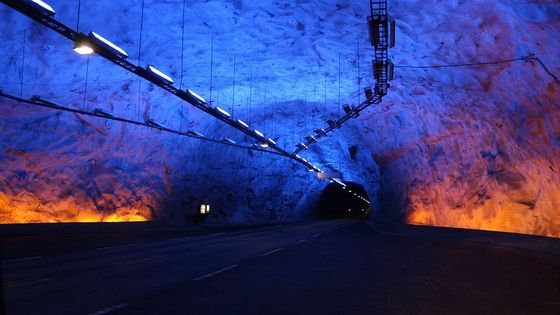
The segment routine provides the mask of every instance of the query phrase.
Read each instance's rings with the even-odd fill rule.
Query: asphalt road
[[[162,233],[161,238],[153,237],[143,241],[139,237],[128,243],[126,237],[112,243],[103,240],[94,248],[95,240],[89,240],[81,249],[68,235],[68,240],[59,240],[60,244],[72,244],[66,254],[59,245],[50,255],[38,241],[40,255],[33,255],[33,239],[27,239],[27,251],[4,248],[5,252],[14,253],[12,257],[3,257],[2,265],[4,304],[6,314],[546,314],[560,314],[560,256],[535,251],[481,244],[378,234],[364,223],[356,220],[335,220],[273,226],[263,228],[192,235]]]

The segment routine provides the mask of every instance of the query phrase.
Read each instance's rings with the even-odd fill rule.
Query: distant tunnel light
[[[92,31],[92,32],[89,33],[90,38],[102,46],[106,48],[114,53],[118,56],[122,58],[127,58],[128,54],[122,49],[100,35]]]
[[[232,144],[236,144],[236,141],[233,140],[229,138],[225,137],[220,140],[223,142]]]
[[[231,118],[231,114],[229,113],[225,110],[219,107],[215,107],[217,108],[215,109],[223,115],[227,117],[227,118]]]
[[[186,134],[192,137],[197,137],[201,138],[205,136],[204,135],[196,131],[189,130]]]
[[[94,53],[94,50],[89,43],[85,42],[77,42],[74,47],[73,50],[77,53],[81,55],[90,55]]]
[[[162,129],[168,129],[167,127],[160,123],[152,119],[148,119],[145,121],[149,126]]]
[[[31,5],[43,14],[53,17],[56,13],[55,10],[49,5],[46,3],[40,0],[26,0],[24,1]]]
[[[199,211],[201,215],[205,215],[209,213],[210,213],[210,205],[208,204],[202,204],[200,205],[200,209]]]
[[[237,119],[237,122],[242,126],[246,128],[249,128],[249,125],[243,121],[239,119]]]
[[[117,116],[116,114],[108,110],[100,108],[95,108],[93,112],[97,115],[112,118],[116,118]]]
[[[149,65],[147,69],[150,74],[159,79],[160,79],[169,84],[173,84],[174,82],[174,81],[171,77],[166,74],[162,72],[156,68],[150,65]]]
[[[307,136],[304,138],[308,141],[318,142],[317,141],[317,139],[313,136]]]
[[[314,130],[315,133],[320,136],[321,135],[325,135],[328,133],[322,128],[318,128]]]
[[[193,91],[189,89],[188,88],[186,92],[191,96],[194,97],[199,104],[200,105],[206,105],[207,101],[202,97]]]
[[[261,137],[264,138],[264,134],[258,130],[255,129],[254,131],[255,133],[256,134]]]

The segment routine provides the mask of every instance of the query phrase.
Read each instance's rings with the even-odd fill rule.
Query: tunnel
[[[362,185],[352,182],[348,182],[346,186],[342,186],[335,183],[331,183],[326,186],[321,193],[315,209],[315,213],[318,217],[325,218],[346,218],[351,217],[368,218],[371,214],[371,207],[368,195],[365,189]]]

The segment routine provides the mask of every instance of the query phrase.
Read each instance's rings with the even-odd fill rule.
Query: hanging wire
[[[186,0],[183,0],[182,20],[182,24],[181,45],[181,67],[180,86],[181,91],[183,86],[184,72],[184,54],[185,24],[185,18],[186,4]]]
[[[443,68],[468,67],[472,67],[488,65],[494,65],[521,61],[530,62],[534,61],[538,62],[545,72],[558,83],[560,83],[560,79],[556,75],[551,72],[541,59],[534,54],[529,54],[528,56],[524,56],[517,58],[511,59],[481,62],[464,63],[454,64],[430,65],[420,66],[422,65],[395,65],[395,68],[403,68],[420,69]]]
[[[395,68],[407,68],[417,69],[440,68],[444,68],[463,67],[467,67],[487,65],[493,65],[498,64],[509,63],[517,61],[527,61],[527,57],[521,57],[521,58],[502,60],[483,62],[466,63],[458,64],[433,65],[427,65],[423,66],[417,65],[395,65]]]
[[[236,75],[236,54],[234,54],[233,59],[233,74],[232,93],[232,115],[234,115],[235,103],[235,93]]]
[[[213,72],[214,48],[214,36],[212,36],[211,41],[211,51],[210,70],[210,102],[212,102],[213,84]]]
[[[184,54],[185,22],[186,0],[183,0],[182,19],[182,24],[181,45],[181,62],[180,89],[182,90],[183,86],[184,72]],[[180,106],[180,116],[179,123],[180,121],[179,127],[179,131],[182,131],[183,111],[183,107],[185,106]]]
[[[81,9],[81,0],[78,0],[78,7],[77,18],[77,22],[76,31],[79,32],[80,25]]]
[[[23,33],[22,48],[22,59],[21,72],[20,93],[20,97],[23,97],[24,73],[25,60],[26,40],[26,31],[25,29]]]
[[[142,0],[141,12],[140,27],[139,45],[138,58],[138,67],[140,67],[142,48],[143,31],[144,17],[145,0]],[[142,94],[141,90],[142,86],[142,81],[143,80],[139,79],[138,94],[137,115],[138,119],[141,119],[141,114]]]
[[[160,131],[190,138],[193,138],[222,145],[266,153],[275,155],[284,156],[282,153],[275,151],[268,150],[258,147],[242,145],[243,144],[235,144],[211,138],[197,136],[193,136],[188,132],[181,132],[173,129],[155,126],[148,123],[115,116],[108,116],[95,112],[70,107],[57,104],[41,98],[37,96],[34,96],[30,99],[24,99],[19,97],[4,93],[0,90],[0,97],[12,100],[17,102],[39,107],[53,109],[66,112],[69,112],[112,121],[118,121],[123,123],[146,127],[150,129],[155,129]]]
[[[84,95],[83,99],[82,110],[85,110],[86,108],[87,89],[88,85],[89,69],[90,60],[90,56],[89,55],[87,56],[86,67],[85,83],[84,88]]]

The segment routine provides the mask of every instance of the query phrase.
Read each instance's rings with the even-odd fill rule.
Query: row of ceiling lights
[[[207,110],[211,110],[218,114],[223,118],[242,128],[254,137],[259,140],[258,146],[265,148],[272,146],[276,147],[277,143],[273,139],[266,137],[263,133],[256,129],[251,129],[247,123],[240,119],[233,120],[231,114],[219,106],[209,107],[207,102],[203,97],[188,88],[186,91],[192,101],[196,102],[200,106],[206,107]],[[87,55],[95,53],[95,47],[100,46],[109,51],[119,58],[125,59],[129,56],[124,50],[107,39],[95,32],[91,31],[85,39],[75,42],[74,49],[78,54]],[[49,5],[43,1],[39,0],[22,0],[37,12],[51,18],[56,14],[55,10]],[[174,84],[174,80],[168,75],[163,72],[152,65],[148,65],[145,69],[153,78],[169,85]],[[309,172],[313,172],[322,173],[322,170],[297,154],[295,153],[287,156],[305,165]],[[168,129],[165,126],[151,119],[145,122],[155,127]],[[348,186],[341,180],[333,177],[329,180],[338,184],[344,189]],[[96,111],[107,116],[115,116],[109,111],[97,108]],[[318,136],[323,136],[328,133],[322,128],[315,130]],[[204,136],[196,131],[188,131],[192,136],[199,137]],[[223,142],[235,144],[234,140],[227,138],[222,138]],[[366,199],[354,193],[355,197],[369,203]],[[300,143],[297,147],[307,148],[306,144]],[[315,137],[311,135],[308,140],[313,141]],[[345,106],[345,112],[349,114]]]

